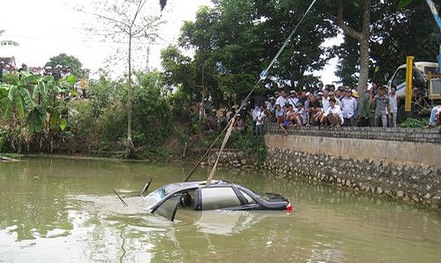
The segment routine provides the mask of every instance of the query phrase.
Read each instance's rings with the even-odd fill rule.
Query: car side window
[[[202,208],[200,209],[205,210],[219,209],[238,206],[242,205],[238,197],[232,187],[206,187],[199,189],[200,195]]]
[[[244,191],[240,190],[240,192],[243,196],[248,204],[255,204],[256,202],[255,200],[246,193]]]

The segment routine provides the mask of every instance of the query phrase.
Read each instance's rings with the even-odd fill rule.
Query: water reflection
[[[290,216],[282,211],[198,211],[178,210],[177,220],[183,223],[196,225],[196,230],[202,233],[230,236],[237,234],[259,223],[266,218],[271,217],[276,218]]]
[[[199,212],[179,210],[175,222],[171,222],[160,216],[147,216],[144,205],[138,194],[147,179],[153,177],[152,189],[168,183],[179,181],[185,176],[185,167],[170,167],[124,162],[48,159],[32,159],[17,163],[0,163],[0,262],[217,262],[407,262],[434,262],[441,258],[441,217],[439,213],[357,192],[346,191],[329,185],[298,180],[286,181],[275,176],[248,172],[219,171],[219,179],[234,181],[258,192],[280,192],[293,202],[295,211],[287,216],[284,212],[219,212],[209,211]],[[124,207],[112,191],[116,188],[129,206]],[[205,179],[207,171],[200,170],[194,179]]]

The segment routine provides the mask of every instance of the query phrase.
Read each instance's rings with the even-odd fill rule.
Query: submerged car
[[[269,193],[260,195],[247,188],[237,184],[219,180],[214,180],[208,185],[203,181],[184,182],[169,184],[159,188],[145,196],[143,194],[147,192],[151,179],[144,187],[140,194],[146,201],[148,210],[151,214],[157,213],[173,221],[178,208],[184,208],[197,211],[212,210],[228,210],[232,211],[255,210],[284,210],[288,212],[292,212],[292,207],[288,199],[279,194]]]

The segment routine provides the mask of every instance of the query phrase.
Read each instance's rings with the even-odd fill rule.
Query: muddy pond
[[[182,181],[192,167],[183,165],[153,164],[112,160],[96,160],[49,158],[30,158],[15,162],[0,162],[0,262],[364,262],[438,262],[441,258],[441,213],[363,193],[359,193],[320,183],[314,183],[302,180],[288,181],[273,175],[250,171],[220,170],[215,178],[239,183],[257,192],[271,192],[283,194],[293,203],[295,211],[288,214],[283,211],[263,212],[226,212],[214,211],[201,213],[178,210],[175,221],[171,222],[158,215],[149,215],[139,193],[148,179],[153,178],[150,191],[164,184]],[[208,169],[199,169],[191,179],[207,179]],[[124,206],[111,189],[116,189],[128,206]]]

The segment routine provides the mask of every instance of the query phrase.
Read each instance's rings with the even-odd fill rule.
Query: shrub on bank
[[[400,127],[403,128],[422,128],[426,126],[429,122],[428,118],[417,119],[413,118],[408,118],[400,124]]]

